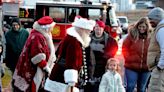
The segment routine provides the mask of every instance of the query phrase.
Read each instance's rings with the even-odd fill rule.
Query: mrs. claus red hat
[[[48,28],[54,26],[56,24],[50,16],[45,16],[41,18],[37,21],[40,26],[44,28]]]

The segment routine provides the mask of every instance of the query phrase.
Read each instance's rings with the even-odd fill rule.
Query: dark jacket
[[[100,38],[96,38],[94,33],[92,33],[91,38],[92,38],[91,43],[90,45],[92,50],[93,50],[93,52],[95,59],[95,66],[94,75],[92,76],[97,77],[102,77],[102,76],[105,72],[105,66],[108,59],[114,57],[118,49],[118,46],[116,40],[114,39],[105,32],[104,32],[103,36]]]
[[[29,32],[23,28],[20,28],[20,31],[13,31],[12,29],[6,33],[5,38],[6,36],[6,60],[5,58],[6,62],[7,67],[8,67],[10,68],[12,72],[14,72],[19,56],[21,53],[25,43],[29,35]]]

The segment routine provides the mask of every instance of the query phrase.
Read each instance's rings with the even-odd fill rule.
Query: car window
[[[127,22],[126,18],[119,18],[121,24],[122,23],[127,23]]]
[[[55,21],[59,23],[64,23],[65,21],[65,8],[61,7],[60,8],[56,7],[50,7],[49,10],[50,11],[49,14],[54,20]]]
[[[88,12],[90,19],[94,19],[93,20],[99,19],[101,14],[101,10],[99,9],[89,9]]]

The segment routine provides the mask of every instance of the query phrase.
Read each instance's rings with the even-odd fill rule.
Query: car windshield
[[[119,18],[120,22],[123,23],[127,23],[127,20],[124,18]]]

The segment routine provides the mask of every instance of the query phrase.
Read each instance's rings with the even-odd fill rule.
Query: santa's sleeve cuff
[[[38,65],[41,69],[42,68],[46,67],[47,63],[47,61],[43,60],[42,61],[38,63]]]
[[[31,62],[36,65],[37,64],[41,62],[41,61],[46,59],[46,55],[44,53],[40,53],[36,55],[31,59]]]
[[[55,81],[51,80],[48,78],[47,77],[45,84],[44,89],[49,92],[56,92],[57,89],[57,92],[67,92],[68,88],[68,84],[67,86],[66,84]],[[80,92],[78,88],[77,87],[73,87],[73,92]]]
[[[68,69],[64,71],[64,79],[66,83],[77,83],[78,77],[78,71],[74,69]]]

